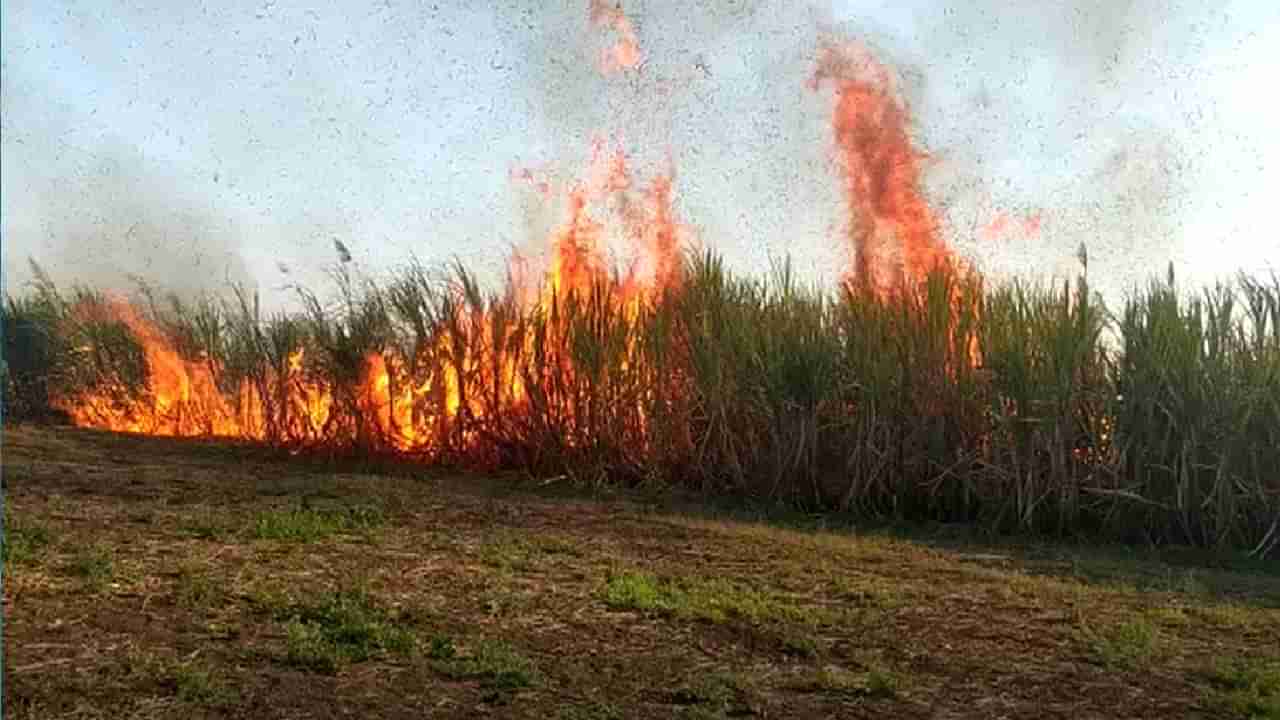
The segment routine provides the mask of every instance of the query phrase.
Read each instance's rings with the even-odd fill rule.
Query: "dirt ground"
[[[1195,554],[1043,543],[961,540],[954,533],[836,528],[811,517],[762,520],[624,493],[587,496],[557,482],[334,468],[241,445],[125,436],[65,428],[5,428],[2,468],[7,489],[4,585],[4,699],[7,718],[539,718],[1280,718],[1280,562],[1244,562]]]

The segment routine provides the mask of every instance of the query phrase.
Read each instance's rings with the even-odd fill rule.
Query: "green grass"
[[[112,578],[115,571],[115,565],[112,551],[107,545],[96,544],[88,547],[81,548],[74,553],[69,562],[67,567],[69,574],[82,579],[86,587],[93,591],[101,591]]]
[[[604,601],[611,607],[617,609],[631,609],[643,611],[666,611],[674,609],[680,599],[662,587],[656,577],[646,574],[631,572],[623,572],[608,579],[604,592]]]
[[[180,605],[187,608],[203,608],[212,606],[225,596],[225,592],[219,582],[209,575],[191,566],[184,566],[178,569],[176,599]]]
[[[257,514],[253,521],[252,532],[254,538],[262,540],[280,540],[304,543],[317,541],[339,533],[365,532],[379,527],[386,521],[383,513],[375,506],[355,506],[337,509],[300,508],[265,511]]]
[[[850,606],[888,610],[904,605],[907,601],[901,590],[884,581],[871,581],[837,574],[832,579],[831,583],[839,598]]]
[[[1161,642],[1160,633],[1157,626],[1144,617],[1135,617],[1104,628],[1083,627],[1081,631],[1095,659],[1104,665],[1119,669],[1139,669],[1154,657],[1160,649]]]
[[[480,548],[481,561],[489,566],[507,573],[527,571],[546,560],[557,557],[575,559],[584,556],[583,550],[572,543],[560,538],[539,536],[530,538],[510,533],[501,533],[497,537],[487,540]]]
[[[217,678],[215,674],[208,669],[191,662],[175,664],[168,670],[166,679],[173,685],[175,693],[178,699],[188,703],[206,706],[231,706],[237,701],[237,694]]]
[[[1275,720],[1280,717],[1280,660],[1241,659],[1233,661],[1219,661],[1208,675],[1213,688],[1212,697],[1216,703],[1225,708],[1234,716],[1246,720]]]
[[[415,637],[410,630],[399,625],[396,618],[378,606],[371,596],[359,591],[343,591],[324,595],[312,603],[285,605],[277,604],[275,610],[277,617],[286,617],[286,663],[320,673],[333,673],[350,663],[357,663],[390,654],[407,655],[412,653],[416,645]]]
[[[741,622],[748,624],[776,622],[813,626],[838,622],[846,617],[844,613],[823,608],[804,607],[777,594],[759,591],[724,579],[685,578],[663,579],[642,572],[624,571],[608,577],[602,591],[602,599],[610,608],[642,611],[716,623]],[[807,642],[796,641],[798,650],[809,646]]]
[[[896,698],[908,683],[902,674],[873,665],[861,673],[837,666],[825,666],[807,673],[791,682],[788,687],[796,692],[801,692],[881,698]]]
[[[459,651],[450,638],[433,638],[429,654],[437,671],[450,678],[465,680],[479,680],[488,690],[509,691],[532,687],[537,681],[538,677],[535,664],[507,643],[494,640],[481,640],[467,651]]]
[[[44,525],[29,523],[25,520],[20,520],[5,507],[3,547],[1,549],[4,565],[32,563],[41,557],[53,542],[52,532]]]
[[[672,691],[670,699],[674,705],[704,705],[706,709],[721,712],[726,710],[738,691],[739,683],[738,678],[722,673],[712,673],[683,684]]]

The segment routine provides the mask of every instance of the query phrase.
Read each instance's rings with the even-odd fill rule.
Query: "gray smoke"
[[[890,39],[891,61],[903,69],[913,109],[938,162],[930,184],[961,250],[1000,274],[1075,273],[1075,250],[1082,241],[1089,245],[1094,283],[1114,299],[1177,254],[1188,194],[1196,184],[1196,148],[1185,108],[1177,108],[1178,77],[1152,75],[1153,68],[1180,69],[1191,63],[1184,46],[1198,41],[1195,22],[1202,11],[1184,6],[1175,10],[1140,1],[1075,0],[1066,3],[1036,4],[1009,2],[956,3],[924,22],[917,35]],[[1039,213],[1043,221],[1038,237],[983,238],[980,229],[1000,211],[1023,217]],[[1188,83],[1182,99],[1195,103],[1195,89]]]
[[[41,173],[23,174],[24,190],[34,201],[23,210],[31,221],[9,231],[23,236],[21,243],[5,242],[6,288],[13,292],[29,279],[28,257],[37,261],[59,285],[82,283],[102,289],[127,292],[136,289],[135,278],[188,298],[203,294],[225,294],[235,285],[252,289],[255,283],[239,251],[239,230],[206,201],[182,189],[183,177],[154,166],[136,149],[122,142],[112,142],[80,151],[63,150],[59,163]]]
[[[669,147],[676,157],[678,209],[738,266],[759,271],[767,255],[796,254],[801,266],[827,275],[843,261],[839,232],[845,210],[830,155],[830,91],[806,91],[819,32],[863,42],[894,69],[916,122],[917,139],[933,158],[926,181],[952,240],[961,251],[998,275],[1075,274],[1075,250],[1085,241],[1096,261],[1090,269],[1098,287],[1114,298],[1175,256],[1188,192],[1195,186],[1197,166],[1187,115],[1170,107],[1177,83],[1151,75],[1153,65],[1175,69],[1190,63],[1199,38],[1196,21],[1212,7],[1159,8],[1151,2],[1091,0],[1031,4],[999,0],[971,3],[920,2],[862,12],[839,12],[831,6],[770,1],[675,4],[634,0],[621,5],[637,28],[644,62],[639,69],[603,79],[594,65],[597,52],[612,38],[586,25],[585,11],[573,4],[545,12],[516,42],[538,122],[556,139],[560,166],[569,173],[580,167],[588,136],[605,128],[617,131],[643,168]],[[1038,235],[983,240],[982,228],[1003,212],[1016,219],[1041,217]],[[1182,91],[1181,98],[1196,102],[1194,92]]]
[[[561,218],[510,180],[511,167],[550,167],[565,181],[585,168],[591,134],[605,131],[623,141],[641,182],[676,161],[676,212],[737,269],[762,273],[770,258],[791,253],[799,271],[830,279],[843,266],[845,209],[830,149],[831,89],[807,90],[820,31],[865,42],[898,72],[924,148],[933,156],[927,184],[959,249],[998,274],[1073,273],[1075,249],[1088,243],[1092,273],[1112,295],[1174,256],[1186,218],[1205,218],[1204,204],[1237,202],[1239,176],[1263,162],[1231,135],[1247,113],[1216,114],[1210,84],[1236,71],[1205,67],[1205,58],[1223,57],[1280,11],[1206,1],[1106,0],[857,3],[792,3],[781,0],[720,0],[704,3],[622,0],[645,57],[640,68],[605,79],[595,67],[600,51],[614,38],[589,24],[587,1],[352,5],[320,10],[283,0],[263,6],[175,4],[151,9],[94,4],[46,13],[39,4],[5,3],[2,173],[4,274],[11,287],[22,280],[31,254],[60,278],[118,286],[131,272],[193,292],[252,277],[283,302],[285,282],[323,283],[319,269],[337,262],[333,240],[341,240],[357,265],[386,269],[413,254],[435,262],[456,254],[499,275],[509,248],[540,240]],[[1001,211],[1020,217],[1043,211],[1040,235],[983,240],[981,229]],[[1233,164],[1218,162],[1222,146],[1234,147]]]

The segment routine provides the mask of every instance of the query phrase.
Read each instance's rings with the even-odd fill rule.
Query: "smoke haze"
[[[24,280],[29,255],[62,280],[118,285],[132,273],[193,293],[241,281],[261,289],[268,304],[288,302],[287,283],[320,284],[340,239],[357,263],[377,273],[414,254],[433,263],[456,255],[496,280],[511,248],[538,249],[563,211],[511,177],[513,169],[533,167],[567,181],[586,168],[593,134],[612,136],[628,152],[639,185],[675,164],[674,209],[706,246],[721,251],[735,269],[763,273],[770,259],[789,253],[802,273],[830,282],[844,265],[846,215],[830,130],[831,89],[806,89],[822,33],[862,41],[893,69],[927,158],[924,184],[943,220],[943,235],[964,254],[998,276],[1073,272],[1077,246],[1088,242],[1092,277],[1110,298],[1172,261],[1192,281],[1280,265],[1280,241],[1266,224],[1280,147],[1267,125],[1266,71],[1280,59],[1266,41],[1280,25],[1280,8],[1266,2],[966,2],[710,3],[622,2],[640,50],[638,66],[600,73],[601,52],[619,39],[611,29],[591,25],[588,2],[382,4],[315,8],[281,2],[142,8],[105,3],[5,3],[0,176],[4,276],[9,289]]]

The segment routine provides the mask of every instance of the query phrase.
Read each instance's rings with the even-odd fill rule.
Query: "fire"
[[[237,388],[225,394],[214,380],[226,370],[216,360],[184,358],[162,326],[123,301],[113,302],[105,312],[126,324],[144,349],[150,373],[148,397],[121,407],[109,391],[93,392],[61,402],[78,424],[119,431],[182,436],[217,436],[280,441],[293,445],[326,445],[352,438],[398,452],[427,453],[476,442],[484,423],[494,423],[531,401],[526,378],[519,372],[517,358],[535,352],[531,338],[517,336],[494,321],[493,310],[471,308],[459,299],[451,323],[408,357],[377,349],[364,356],[355,389],[325,386],[308,372],[309,350],[296,347],[266,376],[243,379]],[[566,337],[565,304],[571,296],[585,302],[601,286],[614,294],[610,299],[628,321],[659,291],[677,288],[682,278],[681,250],[689,236],[673,210],[673,174],[660,174],[642,192],[635,192],[625,153],[597,138],[584,179],[565,190],[566,220],[548,239],[549,258],[537,293],[519,299],[520,310],[548,312],[556,337]],[[610,274],[606,246],[607,219],[613,219],[633,256],[626,268],[605,285],[598,284]],[[551,366],[563,385],[574,386],[578,373],[563,348],[554,348]],[[555,187],[522,170],[512,177],[532,183],[543,197],[555,199]],[[415,359],[435,358],[419,364],[432,369],[426,377],[414,372]],[[522,258],[513,258],[513,276],[521,270]]]
[[[1015,218],[1011,212],[1001,210],[996,212],[995,217],[980,230],[979,237],[985,241],[991,241],[1016,235],[1023,239],[1031,239],[1037,237],[1041,231],[1043,220],[1042,213],[1038,211],[1030,213],[1020,218]]]
[[[908,131],[910,117],[889,70],[860,45],[827,40],[820,46],[816,70],[809,83],[813,90],[829,80],[835,87],[836,101],[831,121],[846,183],[845,194],[853,220],[849,231],[855,263],[849,277],[882,294],[909,278],[920,278],[952,257],[942,238],[939,222],[922,189],[921,164],[926,156],[915,148]]]
[[[108,312],[126,324],[143,346],[150,371],[150,395],[123,408],[106,393],[93,392],[61,401],[77,423],[106,429],[157,434],[222,436],[279,441],[294,445],[368,441],[386,450],[429,454],[485,442],[486,431],[523,421],[522,409],[535,405],[543,417],[567,418],[582,436],[559,441],[591,443],[591,403],[609,403],[607,398],[585,398],[587,373],[626,373],[635,367],[633,347],[624,348],[621,368],[581,368],[574,365],[573,332],[597,332],[607,341],[609,328],[570,329],[571,303],[604,302],[617,309],[617,322],[628,323],[665,292],[678,290],[684,280],[682,251],[690,246],[692,234],[676,214],[674,162],[644,186],[637,186],[623,146],[598,137],[592,141],[589,164],[579,180],[562,186],[530,168],[513,170],[511,180],[528,184],[545,202],[562,202],[564,217],[547,239],[544,266],[534,269],[522,253],[512,256],[507,300],[476,304],[461,288],[427,330],[419,329],[412,349],[371,345],[352,357],[322,346],[293,347],[272,368],[240,381],[237,388],[218,387],[225,370],[217,359],[184,357],[161,327],[122,302],[111,305]],[[886,67],[859,46],[823,43],[811,87],[830,80],[837,90],[832,125],[843,169],[846,197],[855,224],[849,235],[857,262],[849,276],[882,295],[907,279],[918,279],[953,257],[941,239],[939,224],[921,189],[921,155],[908,136],[909,116]],[[637,67],[640,56],[634,28],[620,8],[595,0],[590,5],[591,24],[613,31],[620,39],[605,53],[604,72]],[[511,321],[512,316],[544,322],[544,345]],[[312,370],[315,364],[340,365],[354,388]],[[611,246],[620,243],[629,255],[620,267],[612,265]],[[648,421],[645,408],[635,408],[640,444]]]
[[[670,170],[655,177],[640,199],[636,197],[626,155],[619,147],[612,147],[602,136],[592,139],[592,152],[585,180],[570,187],[566,193],[566,218],[551,239],[551,262],[547,273],[548,283],[541,299],[546,304],[553,294],[563,296],[574,290],[580,294],[588,291],[592,278],[606,274],[609,268],[606,224],[597,219],[592,211],[613,204],[622,207],[617,218],[631,258],[621,283],[624,296],[638,298],[679,287],[682,272],[681,249],[689,245],[691,233],[678,219],[673,208],[674,172]],[[512,174],[536,188],[544,197],[553,198],[556,193],[550,181],[537,179],[532,171],[525,169]]]
[[[123,402],[112,392],[91,393],[62,402],[62,407],[77,424],[101,427],[127,432],[168,435],[209,435],[259,437],[244,421],[245,417],[219,392],[214,377],[217,368],[207,363],[197,363],[184,359],[156,326],[144,318],[125,300],[113,297],[103,306],[90,305],[77,308],[81,321],[89,314],[105,314],[125,325],[142,347],[148,371],[148,397],[130,402]]]
[[[637,68],[641,62],[639,43],[632,23],[622,11],[620,2],[610,7],[608,0],[589,0],[589,16],[591,25],[612,30],[618,37],[616,43],[602,51],[599,66],[603,74],[610,75],[623,70]]]
[[[922,165],[929,157],[915,147],[909,132],[911,117],[890,70],[863,45],[826,38],[820,43],[815,70],[808,84],[813,91],[829,80],[836,89],[831,124],[845,184],[845,194],[851,217],[849,231],[854,264],[845,278],[852,286],[882,299],[927,278],[930,273],[947,266],[963,275],[968,267],[945,245],[938,216],[924,194]],[[969,367],[979,367],[981,360],[976,333],[962,338],[953,327],[947,340],[958,356],[964,356]],[[952,293],[952,314],[958,314],[959,287]]]

